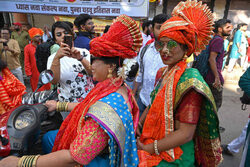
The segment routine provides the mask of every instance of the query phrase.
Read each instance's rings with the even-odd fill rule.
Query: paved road
[[[235,138],[239,136],[243,127],[244,127],[248,119],[248,116],[250,112],[250,105],[246,111],[242,111],[241,108],[241,103],[239,99],[242,95],[242,93],[239,87],[238,86],[238,80],[239,78],[242,74],[241,70],[237,70],[233,73],[228,74],[224,72],[225,83],[223,93],[223,103],[218,115],[219,115],[220,123],[221,126],[226,128],[225,132],[221,134],[222,144],[227,144]],[[223,155],[224,159],[224,160],[220,166],[221,167],[238,167],[240,163],[242,152],[242,147],[239,153],[232,156]]]

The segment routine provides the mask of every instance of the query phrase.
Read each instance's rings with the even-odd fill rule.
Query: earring
[[[187,55],[186,52],[183,58],[185,60],[189,57]]]
[[[113,72],[111,68],[110,69],[109,67],[108,72],[107,78],[112,78],[113,77],[112,72]]]

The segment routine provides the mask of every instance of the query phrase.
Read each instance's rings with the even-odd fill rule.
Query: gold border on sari
[[[164,87],[166,86],[165,93],[163,98],[165,98],[164,110],[165,118],[165,136],[166,136],[172,132],[174,131],[174,106],[173,91],[174,77],[176,72],[179,68],[180,67],[176,66],[175,67],[171,69],[171,70],[167,72],[163,79],[162,84],[164,84],[163,88]],[[171,159],[175,159],[174,149],[170,149],[166,151],[165,152],[173,158]],[[164,82],[164,80],[166,81],[168,82]]]
[[[122,150],[121,150],[123,155],[124,152],[125,140],[126,133],[125,128],[122,121],[120,117],[112,107],[108,104],[104,102],[98,101],[90,107],[88,112],[87,115],[90,114],[94,116],[102,122],[98,122],[105,127],[108,127],[111,131],[112,136],[113,134],[116,136],[114,136],[118,141]]]
[[[209,99],[211,104],[213,105],[214,111],[217,111],[216,106],[214,99],[214,98],[209,87],[205,84],[196,78],[190,78],[181,83],[177,85],[175,97],[175,107],[176,107],[181,99],[184,95],[185,92],[192,87],[198,91],[200,93],[201,93]],[[194,86],[195,84],[195,88]]]

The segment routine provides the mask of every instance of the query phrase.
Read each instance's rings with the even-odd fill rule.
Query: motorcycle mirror
[[[52,81],[54,78],[53,72],[50,70],[44,70],[46,71],[42,71],[40,74],[39,79],[37,86],[37,88],[35,92],[41,87],[46,84]]]

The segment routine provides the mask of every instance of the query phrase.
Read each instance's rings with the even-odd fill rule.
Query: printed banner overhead
[[[3,12],[29,13],[47,14],[56,15],[78,15],[82,13],[89,14],[93,16],[117,16],[122,14],[126,14],[132,17],[148,17],[148,12],[149,0],[129,0],[126,2],[117,2],[121,0],[0,0],[0,11]]]

